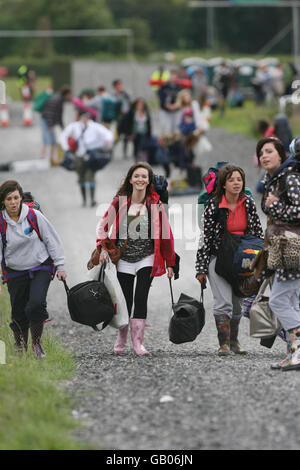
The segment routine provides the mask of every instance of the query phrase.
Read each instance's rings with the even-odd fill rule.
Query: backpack
[[[23,202],[27,204],[30,208],[38,210],[42,213],[42,211],[40,205],[35,199],[31,192],[24,192],[24,197]]]
[[[248,293],[244,295],[240,288],[240,283],[253,274],[251,267],[254,260],[257,255],[263,248],[264,240],[256,237],[250,234],[240,235],[230,233],[225,229],[217,255],[215,268],[215,272],[226,280],[232,287],[235,294],[239,297],[248,297]],[[225,219],[223,224],[226,224]]]
[[[108,123],[113,121],[117,119],[118,115],[118,105],[116,99],[112,97],[103,97],[101,103],[101,120]]]
[[[53,91],[47,91],[45,90],[38,94],[34,101],[33,106],[33,110],[38,112],[42,112],[46,104],[49,99],[53,94]]]
[[[168,190],[168,182],[166,177],[162,175],[154,175],[154,180],[153,187],[155,191],[160,197],[160,201],[165,204],[168,204],[169,195]]]
[[[198,225],[200,229],[202,225],[202,218],[204,210],[208,202],[212,196],[217,186],[217,181],[218,173],[221,168],[230,162],[220,161],[222,162],[217,162],[214,166],[210,167],[203,177],[204,184],[206,189],[201,192],[198,197]]]

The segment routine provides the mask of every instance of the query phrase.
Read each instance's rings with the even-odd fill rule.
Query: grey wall
[[[101,62],[89,60],[77,60],[72,62],[72,90],[75,95],[79,94],[82,89],[91,87],[95,89],[100,85],[104,85],[108,91],[112,91],[111,83],[115,78],[122,79],[124,85],[124,89],[134,98],[141,96],[148,100],[153,99],[155,96],[151,88],[148,83],[148,79],[159,64],[140,64],[133,62]]]

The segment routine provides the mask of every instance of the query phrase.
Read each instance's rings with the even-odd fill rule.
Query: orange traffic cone
[[[23,123],[25,126],[29,126],[32,125],[33,121],[33,116],[31,107],[31,103],[29,102],[25,102],[24,105],[23,122]]]
[[[7,127],[10,123],[9,117],[8,108],[6,104],[2,104],[1,106],[0,115],[0,123],[2,127]]]

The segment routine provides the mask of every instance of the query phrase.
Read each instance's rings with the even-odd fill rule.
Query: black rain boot
[[[41,338],[43,331],[43,322],[38,322],[40,323],[31,323],[30,326],[32,341],[32,349],[35,355],[36,359],[40,359],[45,357],[47,355],[46,354],[41,344]]]
[[[17,352],[23,352],[24,350],[27,351],[28,341],[28,330],[24,330],[20,332],[18,331],[13,331],[13,333],[15,341],[15,348]]]
[[[242,355],[246,355],[247,351],[241,348],[241,347],[238,340],[238,332],[239,330],[240,318],[232,318],[230,321],[230,349],[233,353]]]
[[[86,188],[84,183],[82,184],[80,184],[80,189],[82,197],[83,202],[82,204],[84,208],[86,205]]]
[[[91,183],[90,184],[90,189],[91,203],[91,207],[92,207],[96,206],[97,202],[96,204],[95,197],[95,184]]]

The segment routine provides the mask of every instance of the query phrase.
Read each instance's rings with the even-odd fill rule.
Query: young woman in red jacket
[[[132,341],[135,354],[140,356],[150,354],[143,345],[144,330],[147,314],[147,302],[149,290],[153,279],[166,273],[169,278],[174,277],[173,267],[175,263],[174,240],[165,209],[153,187],[154,177],[151,166],[145,162],[139,162],[131,166],[123,182],[101,222],[98,231],[97,248],[100,252],[100,263],[108,261],[108,254],[103,246],[108,237],[123,252],[117,264],[117,275],[126,300],[130,321],[129,320]],[[114,348],[115,354],[123,354],[125,350],[128,331],[128,326],[119,331]],[[134,310],[131,318],[133,301],[134,299]],[[136,277],[136,284],[134,293],[134,281]]]

